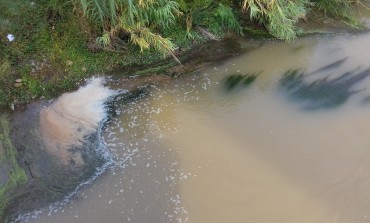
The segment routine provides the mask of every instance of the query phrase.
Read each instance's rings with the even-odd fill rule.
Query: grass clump
[[[299,19],[305,18],[310,4],[309,0],[298,0],[292,1],[288,0],[277,0],[273,1],[267,0],[244,0],[242,4],[243,10],[247,11],[249,15],[251,20],[255,20],[264,25],[272,35],[285,40],[290,40],[294,39],[297,35],[301,33],[301,30],[295,26]]]
[[[118,36],[126,36],[132,44],[139,46],[142,52],[145,49],[154,49],[163,54],[169,53],[169,54],[174,56],[173,52],[175,47],[172,41],[168,38],[164,37],[155,31],[163,29],[174,23],[176,15],[180,13],[179,11],[177,2],[169,0],[159,0],[155,1],[151,0],[142,0],[138,1],[118,0],[101,1],[89,0],[76,0],[72,2],[75,7],[81,8],[84,15],[96,22],[100,22],[100,26],[103,30],[103,35],[97,38],[97,42],[104,47],[111,46],[113,41],[119,42]]]
[[[353,10],[354,5],[358,4],[362,4],[361,1],[345,0],[337,0],[333,1],[321,0],[315,0],[314,3],[316,8],[320,9],[321,10],[326,14],[344,18],[351,18]]]
[[[313,9],[317,9],[322,11],[327,15],[332,16],[350,21],[354,24],[356,19],[353,17],[354,7],[359,4],[365,6],[365,1],[360,0],[356,1],[350,0],[337,0],[333,1],[323,0],[247,0],[242,0],[242,9],[250,16],[250,20],[254,20],[265,26],[268,31],[274,36],[280,39],[291,41],[303,31],[296,26],[297,22],[302,19],[305,20],[309,12]]]
[[[242,27],[238,18],[238,11],[234,9],[229,1],[195,0],[178,0],[179,6],[181,11],[183,15],[178,18],[178,23],[186,29],[187,37],[192,38],[197,37],[197,35],[204,35],[208,38],[216,38],[222,36],[225,30],[232,30],[238,34],[242,34]],[[210,32],[208,33],[203,31],[199,29],[200,27]],[[213,37],[212,34],[216,36]]]

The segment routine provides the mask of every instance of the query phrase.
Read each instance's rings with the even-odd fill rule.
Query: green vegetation
[[[272,1],[268,0],[244,0],[242,6],[244,10],[248,10],[251,20],[256,20],[260,23],[266,26],[268,30],[272,35],[285,40],[291,40],[302,31],[295,26],[299,19],[305,18],[308,8],[311,4],[311,2],[307,0],[295,0],[297,1],[277,0]]]
[[[142,0],[138,1],[118,0],[103,1],[89,0],[81,0],[77,1],[73,1],[74,5],[81,7],[84,15],[96,22],[100,22],[99,26],[103,31],[103,35],[97,38],[97,42],[104,47],[111,46],[113,40],[120,40],[119,35],[129,36],[131,43],[132,43],[140,47],[141,51],[152,48],[164,54],[169,53],[173,56],[174,44],[167,38],[165,38],[154,32],[157,30],[164,29],[175,22],[175,15],[180,13],[178,9],[178,4],[174,1],[166,0],[146,1]]]
[[[334,1],[320,0],[316,0],[315,2],[315,6],[321,10],[325,12],[324,13],[335,16],[344,18],[351,19],[353,6],[355,4],[364,4],[360,1],[350,0],[338,0]]]
[[[16,0],[10,1],[0,0],[0,107],[26,102],[36,98],[53,97],[64,91],[75,89],[85,78],[117,68],[148,64],[159,60],[168,55],[177,60],[178,54],[194,45],[210,40],[222,39],[229,32],[261,38],[273,36],[285,40],[292,40],[303,31],[295,25],[300,20],[305,20],[312,9],[319,10],[329,16],[334,16],[350,22],[354,21],[351,15],[354,5],[362,1],[344,0],[331,1],[321,0],[194,0],[74,0],[69,1],[55,0]],[[8,41],[7,34],[14,34],[15,41]]]
[[[90,24],[76,13],[68,5],[58,11],[53,10],[47,1],[39,1],[32,5],[30,1],[15,0],[16,4],[9,8],[0,1],[0,17],[7,15],[0,19],[7,26],[0,26],[0,73],[0,106],[6,106],[12,103],[20,103],[27,102],[35,98],[54,97],[62,92],[74,89],[92,74],[97,74],[122,66],[131,66],[137,64],[146,64],[160,59],[161,55],[151,50],[141,53],[135,47],[128,45],[127,50],[117,52],[109,49],[103,50],[96,45],[93,33],[98,31],[92,30],[93,25]],[[9,32],[15,36],[14,42],[7,41],[6,36]],[[22,79],[22,83],[15,88],[16,79]]]
[[[215,1],[211,0],[178,0],[181,11],[183,15],[178,18],[178,23],[184,28],[186,28],[186,37],[191,38],[197,38],[201,34],[208,36],[210,38],[216,38],[223,35],[225,30],[230,29],[238,33],[238,34],[242,34],[242,27],[238,21],[236,11],[230,7],[230,1],[226,1],[218,0]],[[199,28],[203,28],[206,30],[199,30]]]
[[[7,166],[8,171],[6,184],[0,185],[0,219],[4,219],[4,210],[6,206],[9,201],[12,191],[19,186],[25,183],[27,179],[26,175],[23,169],[17,164],[16,157],[16,150],[13,146],[10,140],[9,135],[10,132],[9,125],[6,115],[1,115],[0,118],[0,163],[1,167]]]
[[[329,16],[333,16],[351,23],[358,23],[353,17],[354,5],[360,5],[365,6],[364,1],[358,0],[336,0],[332,1],[324,0],[293,0],[295,1],[287,0],[243,0],[242,7],[249,15],[251,20],[254,20],[265,26],[268,31],[275,37],[285,40],[292,40],[298,35],[302,33],[302,30],[296,26],[297,22],[302,19],[306,20],[310,10],[315,9],[322,11]]]

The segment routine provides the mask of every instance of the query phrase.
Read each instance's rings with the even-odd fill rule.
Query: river
[[[114,164],[91,184],[82,188],[69,200],[23,216],[20,222],[59,223],[76,222],[80,223],[167,222],[215,223],[219,222],[288,223],[353,223],[370,222],[370,88],[370,56],[370,33],[353,35],[326,35],[310,36],[288,43],[277,41],[240,41],[246,52],[188,75],[183,76],[161,85],[152,85],[142,89],[134,100],[115,99],[113,116],[106,122],[102,132],[102,137],[107,148],[113,156]]]

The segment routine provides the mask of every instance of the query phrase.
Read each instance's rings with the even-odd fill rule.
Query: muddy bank
[[[138,75],[143,75],[147,76],[156,75],[165,75],[173,77],[177,77],[184,74],[193,72],[200,69],[204,68],[208,65],[236,55],[240,53],[242,49],[237,37],[231,37],[225,39],[221,41],[212,41],[199,45],[195,45],[190,51],[180,52],[178,58],[181,63],[182,64],[178,64],[174,59],[170,58],[150,64],[143,66],[137,66],[132,68],[128,68],[118,69],[107,74],[109,75],[116,76],[125,76],[128,78],[132,79]]]
[[[100,130],[104,127],[104,123],[114,112],[114,107],[111,107],[109,101],[114,98],[114,94],[100,98],[102,103],[97,105],[95,101],[89,101],[82,103],[87,98],[81,98],[73,93],[68,93],[63,95],[58,99],[50,101],[41,100],[19,107],[12,113],[7,116],[6,121],[9,126],[9,134],[1,138],[1,143],[6,137],[14,155],[14,165],[8,162],[3,143],[0,144],[0,165],[1,169],[0,176],[0,190],[5,192],[0,195],[2,200],[0,222],[6,222],[23,213],[44,207],[48,204],[62,199],[74,192],[81,184],[103,172],[112,162],[104,147],[100,138]],[[126,70],[115,71],[102,87],[102,91],[108,91],[119,90],[120,100],[133,100],[148,87],[168,82],[175,77],[198,70],[212,63],[237,54],[241,51],[240,45],[234,40],[228,40],[208,43],[184,54],[180,58],[182,65],[174,64],[173,60],[165,60],[149,66]],[[23,180],[6,188],[16,167],[24,176]],[[95,99],[100,97],[92,92],[96,92],[97,86],[93,86],[90,93],[85,85],[76,92]],[[96,110],[99,106],[98,114],[90,113]]]

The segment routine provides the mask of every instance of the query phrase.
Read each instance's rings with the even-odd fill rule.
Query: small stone
[[[10,42],[14,41],[15,38],[13,34],[8,34],[7,37],[8,41]]]
[[[22,79],[16,79],[15,82],[17,83],[21,83],[22,81]]]
[[[14,87],[18,88],[22,86],[22,83],[16,83],[15,82]]]
[[[66,62],[67,66],[72,66],[73,64],[74,63],[70,60],[67,60]]]
[[[87,68],[86,67],[82,67],[82,71],[85,72],[87,71]]]

